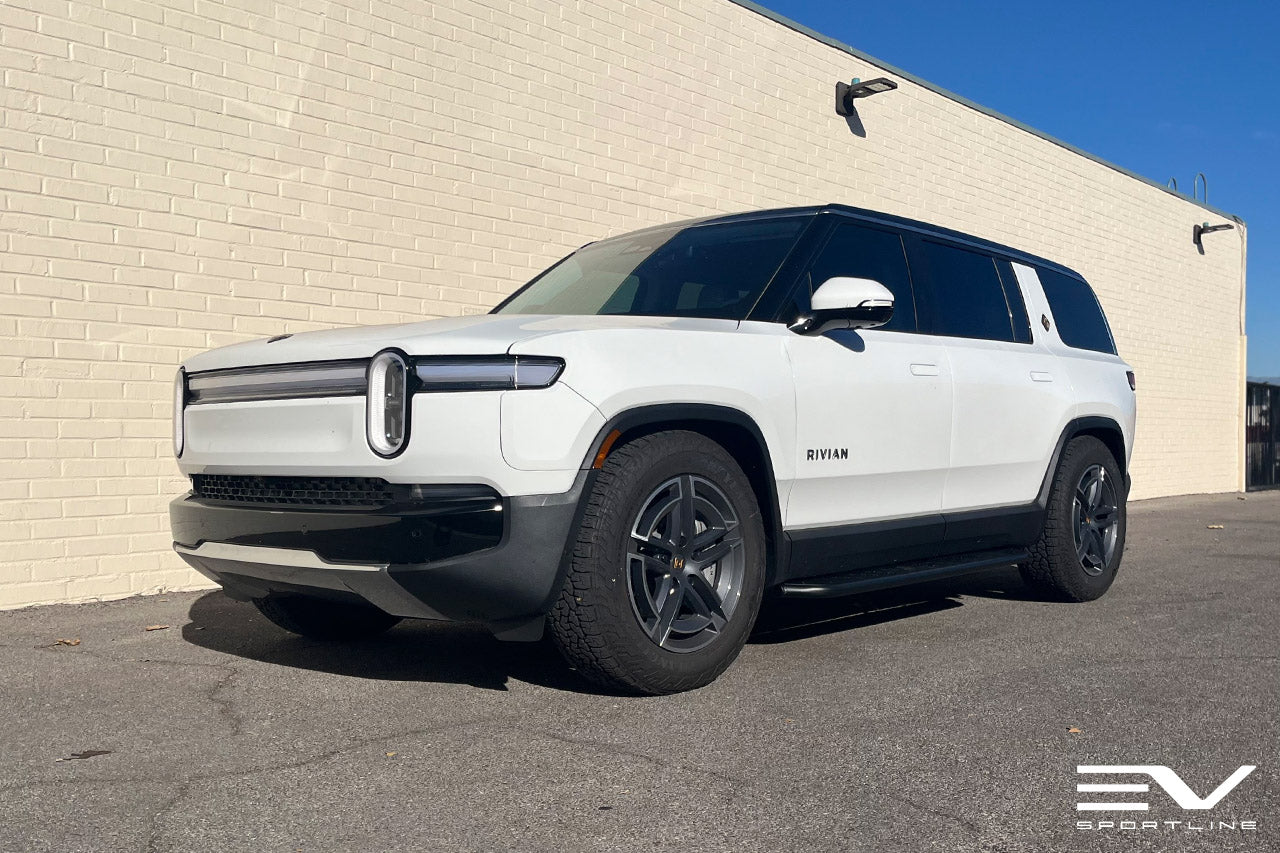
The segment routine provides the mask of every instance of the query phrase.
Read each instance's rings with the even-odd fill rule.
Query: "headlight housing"
[[[396,351],[384,351],[371,360],[368,371],[367,402],[367,436],[370,447],[379,455],[385,457],[395,456],[403,450],[408,436],[408,369],[404,358]]]
[[[175,457],[180,458],[183,452],[185,439],[185,430],[184,426],[187,391],[186,372],[180,366],[175,375],[174,388],[173,415],[173,445]]]
[[[418,393],[511,390],[546,388],[557,381],[565,366],[562,359],[536,356],[447,356],[410,358],[395,350],[387,350],[375,356],[369,363],[367,385],[367,439],[372,451],[385,458],[394,457],[404,450],[409,438],[412,395]]]

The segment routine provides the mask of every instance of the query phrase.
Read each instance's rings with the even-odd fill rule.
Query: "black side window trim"
[[[1025,300],[1012,265],[1013,261],[1007,257],[995,256],[996,268],[1004,290],[1014,336],[1014,343],[1033,345],[1035,341],[1035,333],[1030,321]],[[1021,319],[1021,327],[1018,320]]]

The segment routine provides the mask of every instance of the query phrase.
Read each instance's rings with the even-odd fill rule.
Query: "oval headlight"
[[[174,388],[173,421],[173,444],[175,456],[180,458],[184,448],[185,432],[184,427],[186,395],[186,377],[185,370],[180,367],[175,375]]]
[[[368,375],[367,404],[367,440],[374,452],[385,457],[394,456],[402,450],[407,440],[408,420],[407,367],[403,358],[397,352],[387,351],[376,355],[370,363]]]

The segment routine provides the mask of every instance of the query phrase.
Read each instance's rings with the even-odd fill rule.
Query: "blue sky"
[[[1280,3],[1251,0],[1229,3],[1186,2],[1182,0],[1076,0],[1064,3],[916,0],[875,3],[828,0],[758,0],[762,5],[859,50],[1160,183],[1176,176],[1180,190],[1189,194],[1197,171],[1207,174],[1210,204],[1244,219],[1248,226],[1247,320],[1249,376],[1280,377],[1280,163]]]

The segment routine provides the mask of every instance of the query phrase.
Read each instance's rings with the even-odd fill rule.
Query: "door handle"
[[[1053,378],[1051,373],[1043,371],[1031,371],[1030,374],[1031,379],[1036,382],[1053,382]]]
[[[911,374],[917,376],[936,376],[940,375],[940,370],[937,364],[929,363],[910,363],[910,370]]]

